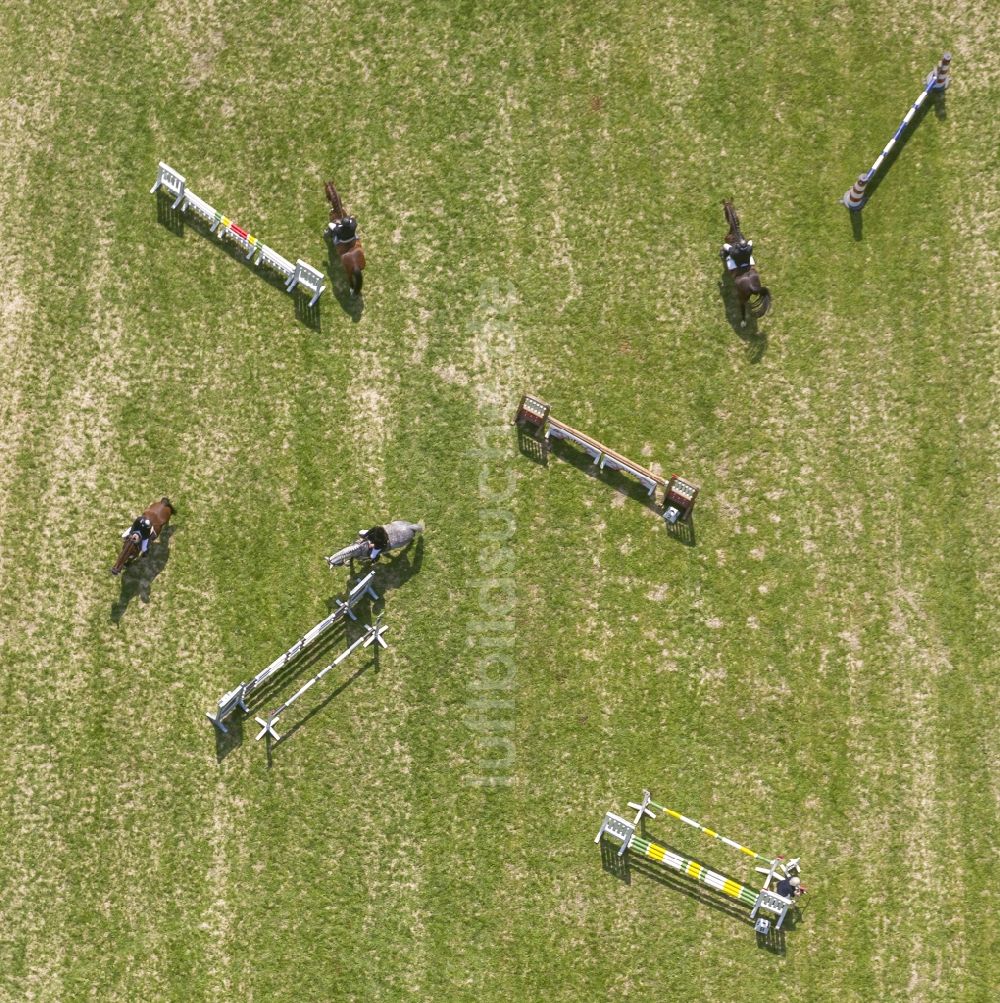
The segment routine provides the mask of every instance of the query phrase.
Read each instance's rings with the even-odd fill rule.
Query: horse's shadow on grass
[[[120,595],[112,605],[110,613],[110,621],[117,625],[122,619],[130,603],[138,596],[143,603],[148,604],[151,600],[151,588],[153,580],[164,570],[169,558],[169,542],[176,528],[169,524],[163,531],[159,539],[151,543],[146,555],[128,564],[121,574]]]
[[[183,237],[185,228],[189,228],[220,248],[224,253],[262,281],[288,295],[284,277],[263,265],[253,265],[253,254],[249,258],[241,247],[229,240],[221,239],[211,229],[209,224],[196,215],[181,212],[172,208],[174,198],[161,189],[157,193],[157,222],[178,237]],[[317,332],[321,330],[321,319],[319,303],[312,307],[307,306],[312,296],[295,289],[292,294],[296,319]]]
[[[373,590],[380,596],[376,602],[367,598],[361,602],[370,602],[372,617],[384,611],[386,593],[399,588],[421,571],[425,546],[422,532],[403,549],[392,554],[385,563],[379,562],[374,565],[375,577],[372,583]],[[356,562],[354,581],[366,574],[370,567],[366,562]],[[327,608],[332,612],[337,607],[337,600],[344,598],[339,595],[330,597],[326,601]],[[350,588],[350,581],[345,587],[345,592]]]
[[[744,324],[739,297],[734,284],[727,274],[723,273],[718,283],[718,291],[724,307],[727,321],[744,344],[746,358],[752,364],[760,363],[766,353],[768,346],[767,332],[759,328],[757,319],[749,310]]]
[[[364,294],[352,294],[348,281],[338,255],[331,239],[326,238],[328,257],[328,274],[330,279],[331,289],[342,309],[351,319],[355,323],[360,321],[364,308]]]

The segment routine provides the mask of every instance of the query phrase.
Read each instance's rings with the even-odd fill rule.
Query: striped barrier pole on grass
[[[852,187],[846,192],[841,201],[847,208],[853,211],[861,210],[865,202],[867,186],[882,165],[902,134],[924,102],[930,92],[944,90],[950,82],[950,70],[951,54],[945,52],[936,68],[932,70],[926,81],[924,89],[909,110],[891,139],[885,146],[869,170],[861,174]]]
[[[711,829],[702,825],[698,822],[685,816],[680,813],[650,801],[649,807],[672,817],[700,831],[710,837],[716,839],[746,855],[769,864],[776,858],[764,856],[749,848],[735,841],[723,836]]]
[[[737,900],[745,905],[752,907],[756,904],[758,893],[747,887],[674,852],[635,834],[629,844],[629,850],[638,852],[647,858],[671,868]]]

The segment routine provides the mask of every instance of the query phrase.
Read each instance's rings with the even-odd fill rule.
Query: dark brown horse
[[[349,284],[352,295],[360,293],[362,288],[362,273],[366,263],[364,252],[360,239],[356,236],[348,241],[335,241],[334,245]],[[332,181],[326,181],[325,186],[326,197],[331,206],[329,220],[331,225],[347,217],[339,195]],[[331,234],[331,227],[325,233]]]
[[[747,321],[747,306],[754,318],[763,318],[771,307],[771,296],[767,287],[763,286],[755,266],[748,264],[731,272],[740,303],[743,323]],[[725,241],[732,245],[743,239],[739,218],[731,201],[725,200],[723,204],[725,217],[729,228]]]
[[[149,505],[142,514],[152,525],[150,536],[151,541],[159,537],[163,529],[168,523],[174,509],[168,498],[164,496],[159,502],[155,502]],[[133,530],[125,536],[122,548],[116,563],[111,569],[111,574],[116,576],[123,570],[127,563],[139,556],[141,552],[141,537],[139,532]]]

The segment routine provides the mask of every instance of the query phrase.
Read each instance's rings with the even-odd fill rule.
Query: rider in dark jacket
[[[752,241],[742,238],[734,244],[723,243],[722,256],[729,269],[741,269],[749,267],[752,263]]]
[[[153,531],[152,524],[149,518],[144,516],[139,516],[134,521],[131,527],[123,536],[123,538],[133,534],[138,534],[140,538],[141,553],[145,553],[148,549],[150,541],[153,536]]]
[[[369,543],[370,548],[369,559],[376,562],[381,555],[389,546],[389,540],[388,533],[381,524],[359,534]]]
[[[334,244],[344,244],[349,243],[356,239],[357,219],[352,216],[346,216],[330,224]]]

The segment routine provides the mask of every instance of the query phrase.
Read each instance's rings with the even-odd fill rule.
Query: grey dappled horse
[[[416,535],[424,531],[424,522],[412,523],[405,520],[395,520],[387,524],[370,529],[359,535],[358,540],[325,559],[331,568],[341,566],[355,560],[378,560],[377,556],[372,558],[373,551],[377,550],[381,553],[402,548],[412,542]]]

